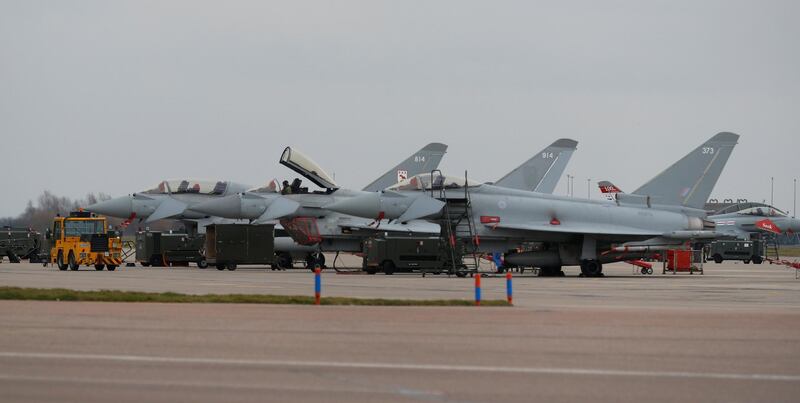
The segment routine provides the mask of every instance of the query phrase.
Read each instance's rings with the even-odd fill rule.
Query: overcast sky
[[[461,174],[467,168],[474,179],[495,180],[557,138],[568,137],[581,142],[566,172],[576,175],[575,195],[586,197],[586,178],[592,178],[592,197],[597,197],[596,179],[609,179],[630,192],[718,131],[733,131],[743,136],[712,196],[770,201],[770,176],[775,176],[775,205],[792,210],[792,180],[798,173],[800,125],[800,2],[794,1],[441,1],[122,1],[0,1],[0,195],[0,216],[16,215],[44,189],[73,198],[100,191],[118,196],[151,187],[162,179],[186,177],[227,179],[255,185],[292,173],[276,163],[284,146],[291,145],[314,157],[342,186],[360,188],[425,143],[438,140],[451,146],[441,166],[448,172]],[[565,193],[565,178],[555,192]]]

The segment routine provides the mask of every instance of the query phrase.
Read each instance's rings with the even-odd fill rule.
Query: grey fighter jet
[[[213,199],[236,194],[251,188],[251,186],[228,181],[215,181],[184,179],[182,180],[164,180],[151,189],[115,198],[88,206],[85,210],[108,216],[126,219],[130,221],[135,219],[144,220],[148,223],[163,219],[192,220],[204,220],[209,218],[207,214],[192,210],[192,206]]]
[[[508,264],[540,267],[545,272],[560,272],[563,265],[579,265],[583,276],[601,276],[603,263],[617,260],[613,253],[605,253],[616,245],[633,243],[637,246],[654,245],[679,245],[691,240],[714,237],[713,224],[705,219],[704,204],[717,181],[739,137],[732,133],[719,133],[644,185],[634,194],[618,197],[615,202],[571,198],[503,188],[440,175],[417,175],[383,192],[338,201],[324,207],[337,212],[369,218],[378,217],[403,221],[425,218],[447,223],[454,210],[462,210],[468,217],[469,231],[454,230],[454,234],[469,234],[465,241],[472,244],[477,252],[490,252],[500,250],[513,250],[528,242],[540,243],[540,249],[528,252],[508,253],[505,260]]]
[[[754,234],[780,235],[786,233],[790,234],[800,232],[800,219],[789,217],[788,214],[772,206],[757,206],[728,213],[711,215],[706,218],[715,224],[715,232],[718,238],[731,238],[745,240],[750,240]],[[612,183],[608,181],[602,181],[598,183],[602,193],[613,199],[624,192]]]
[[[274,186],[207,202],[193,208],[206,214],[234,219],[245,219],[261,222],[279,219],[285,230],[299,243],[305,245],[317,245],[321,251],[361,252],[361,243],[366,237],[374,235],[376,231],[440,234],[440,225],[421,220],[391,223],[387,220],[356,217],[323,209],[325,205],[367,194],[372,194],[377,186],[402,182],[408,178],[436,168],[444,152],[444,145],[432,144],[425,147],[361,191],[340,189],[330,177],[308,157],[288,147],[281,156],[280,163],[292,169],[326,190],[318,192],[281,192]],[[529,190],[536,189],[552,192],[577,144],[574,140],[560,139],[549,146],[499,180],[496,185]]]

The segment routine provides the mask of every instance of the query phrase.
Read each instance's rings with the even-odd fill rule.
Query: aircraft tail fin
[[[650,196],[655,204],[679,205],[699,209],[703,208],[720,176],[738,140],[739,135],[727,132],[721,132],[711,138],[635,191],[634,194]]]
[[[612,201],[615,199],[615,195],[619,193],[625,193],[621,189],[609,181],[599,181],[598,186],[603,196]]]
[[[508,188],[552,194],[579,142],[569,139],[559,139],[507,174],[497,181],[494,185]]]
[[[363,191],[374,192],[379,191],[397,183],[406,178],[437,169],[440,162],[446,152],[448,146],[441,143],[430,143],[387,172],[365,187]]]

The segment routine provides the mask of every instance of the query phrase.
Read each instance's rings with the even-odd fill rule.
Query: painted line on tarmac
[[[705,379],[760,381],[800,382],[800,375],[774,374],[749,374],[671,371],[638,371],[594,368],[522,367],[508,367],[469,365],[384,363],[311,361],[227,359],[215,358],[193,358],[123,355],[50,353],[16,352],[0,352],[0,358],[44,359],[59,360],[84,360],[176,364],[197,364],[247,366],[278,367],[352,369],[371,369],[417,371],[449,371],[481,373],[532,374],[557,375],[659,378],[682,378]]]

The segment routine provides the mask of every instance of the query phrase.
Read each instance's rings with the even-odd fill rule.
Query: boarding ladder
[[[440,170],[432,170],[431,175],[431,196],[445,203],[441,220],[440,218],[441,235],[444,239],[447,251],[450,257],[450,267],[448,274],[462,276],[475,273],[479,270],[478,241],[472,213],[471,201],[467,184],[467,172],[465,171],[464,193],[463,197],[448,197],[443,175]]]
[[[762,238],[764,243],[764,248],[765,260],[770,261],[780,261],[779,247],[778,242],[777,236],[773,235],[767,235]]]

